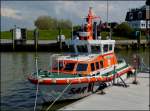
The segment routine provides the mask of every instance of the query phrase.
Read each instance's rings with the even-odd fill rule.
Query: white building
[[[125,19],[129,24],[132,28],[137,29],[143,29],[150,28],[150,4],[148,0],[147,0],[145,5],[139,8],[131,9],[127,12],[126,17],[126,19]]]

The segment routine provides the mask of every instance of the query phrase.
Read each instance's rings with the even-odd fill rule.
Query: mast
[[[94,16],[92,12],[92,7],[90,7],[89,10],[87,18],[86,18],[88,23],[87,26],[87,32],[89,32],[89,35],[87,39],[89,40],[93,40],[94,39],[93,36],[93,19],[100,18],[99,16]]]
[[[108,23],[108,0],[107,1],[107,25]]]
[[[109,18],[108,20],[109,16],[108,18],[109,14],[109,5],[108,0],[107,1],[107,27],[109,23]],[[110,21],[109,30],[109,38],[110,40],[112,36],[111,33],[112,29],[111,31],[111,23]]]
[[[72,24],[72,41],[73,39],[73,22]]]

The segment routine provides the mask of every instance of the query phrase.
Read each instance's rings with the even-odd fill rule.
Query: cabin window
[[[53,69],[55,70],[59,70],[57,69],[59,68],[60,71],[63,67],[63,63],[61,62],[59,62],[59,67],[58,67],[58,63],[54,65]]]
[[[91,63],[91,70],[94,71],[95,69],[94,63]]]
[[[67,63],[64,70],[69,71],[73,71],[75,64],[76,63]]]
[[[96,69],[97,69],[101,68],[99,66],[99,62],[96,62]]]
[[[74,46],[73,45],[69,45],[69,52],[75,52]]]
[[[101,51],[101,50],[100,46],[96,45],[92,45],[91,48],[91,52],[94,53],[100,53]]]
[[[59,69],[61,70],[63,67],[63,63],[61,62],[59,62]]]
[[[100,67],[103,68],[104,66],[103,65],[103,61],[100,61]]]
[[[112,49],[112,44],[110,44],[109,47],[109,51],[113,50]]]
[[[88,64],[78,64],[76,71],[86,71],[87,69]]]
[[[104,45],[103,48],[104,52],[107,52],[108,50],[108,44]]]
[[[78,45],[77,48],[78,52],[88,52],[87,47],[86,45]]]

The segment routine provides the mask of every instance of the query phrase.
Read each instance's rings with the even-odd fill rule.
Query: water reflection
[[[50,109],[50,110],[54,110],[59,109],[63,107],[78,101],[82,99],[84,98],[82,98],[80,99],[71,100],[63,101],[57,101]],[[47,103],[49,102],[44,102],[43,101],[41,110],[45,110],[43,111],[47,110],[47,109],[52,103],[53,102]]]

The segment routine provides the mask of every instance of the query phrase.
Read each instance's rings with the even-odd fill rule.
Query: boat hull
[[[59,85],[55,84],[51,85],[40,85],[40,92],[42,96],[44,101],[47,102],[51,102],[56,100],[57,97],[58,100],[57,101],[67,100],[76,99],[82,98],[94,93],[99,90],[111,86],[113,82],[118,83],[122,82],[120,78],[118,77],[114,79],[114,82],[113,80],[106,82],[97,82],[89,83],[73,84]],[[127,73],[124,73],[124,74],[120,76],[123,80],[125,80],[129,77],[127,77]]]
[[[82,98],[89,95],[93,93],[97,90],[98,90],[99,86],[99,82],[94,82],[96,83],[86,83],[78,84],[58,85],[40,85],[40,92],[42,96],[44,101],[47,102],[51,102],[55,100],[57,98],[58,98],[58,101],[65,100],[73,99],[77,99]],[[57,97],[59,97],[60,95],[60,98]]]
[[[85,97],[91,94],[97,92],[95,91],[100,90],[106,87],[110,86],[114,83],[116,84],[124,81],[129,78],[130,73],[134,73],[134,69],[130,66],[129,66],[125,63],[121,63],[123,64],[118,64],[116,67],[116,71],[114,71],[114,68],[110,68],[100,72],[103,74],[101,74],[96,76],[84,77],[72,78],[68,79],[64,78],[65,79],[53,78],[55,79],[49,78],[44,78],[37,80],[38,79],[31,76],[28,78],[32,83],[36,85],[38,81],[39,83],[39,88],[40,94],[45,102],[51,102],[56,100],[57,98],[57,101],[68,100],[73,99],[77,99]],[[110,69],[112,70],[109,70]],[[85,81],[82,81],[83,80]]]

